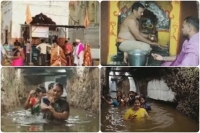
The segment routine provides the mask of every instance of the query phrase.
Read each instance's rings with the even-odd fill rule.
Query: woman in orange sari
[[[66,58],[63,50],[57,43],[56,40],[53,40],[53,43],[51,49],[51,58],[50,62],[51,66],[66,66],[67,64]]]

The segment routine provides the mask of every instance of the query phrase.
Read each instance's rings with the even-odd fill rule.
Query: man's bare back
[[[119,30],[118,38],[129,40],[135,40],[135,38],[133,34],[131,34],[130,29],[131,28],[138,28],[139,30],[139,25],[138,21],[131,16],[129,16],[125,18],[122,23],[120,27],[120,32]],[[130,26],[130,22],[131,24],[132,22],[136,24],[134,25],[133,23],[133,26]]]

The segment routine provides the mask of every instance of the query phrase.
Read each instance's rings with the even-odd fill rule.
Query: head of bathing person
[[[121,97],[122,96],[122,92],[120,91],[118,91],[117,94],[118,97]]]
[[[142,96],[139,97],[139,98],[141,105],[145,104],[146,102],[145,98]]]
[[[58,82],[59,83],[55,83],[51,89],[50,88],[49,92],[56,102],[59,98],[60,98],[63,93],[63,85],[62,84]]]
[[[48,86],[48,90],[52,89],[54,85],[54,83],[50,83]]]
[[[37,87],[37,89],[35,90],[35,94],[37,98],[41,99],[42,97],[46,95],[46,91],[45,87],[41,86]]]
[[[122,99],[125,99],[126,97],[126,95],[124,94],[122,94]]]
[[[135,99],[135,93],[132,91],[130,91],[129,94],[129,98],[133,99],[134,97]]]
[[[143,14],[143,13],[145,9],[145,7],[139,2],[135,2],[132,6],[132,13],[136,19],[140,19]]]
[[[50,94],[50,90],[53,88],[54,84],[55,83],[51,83],[48,85],[48,89],[47,94]]]
[[[192,17],[190,16],[186,18],[185,19],[183,23],[182,30],[182,35],[184,38],[188,38],[189,39],[194,35],[199,32],[199,18],[197,17]]]
[[[137,110],[140,109],[141,104],[139,99],[135,99],[134,102],[133,106],[133,110]]]

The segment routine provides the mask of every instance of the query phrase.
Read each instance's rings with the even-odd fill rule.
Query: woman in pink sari
[[[19,50],[20,46],[19,44],[14,46],[16,47],[13,49],[13,55],[12,64],[10,65],[15,66],[23,66],[23,59],[21,51]]]

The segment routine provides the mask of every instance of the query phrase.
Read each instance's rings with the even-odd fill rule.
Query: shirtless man
[[[131,14],[127,17],[125,19],[122,23],[120,27],[120,28],[117,41],[117,45],[118,45],[120,50],[124,52],[124,62],[127,63],[127,60],[128,56],[127,52],[131,51],[135,49],[139,49],[150,52],[151,50],[151,49],[150,45],[154,46],[158,46],[158,44],[150,41],[146,38],[150,36],[145,34],[144,34],[139,31],[139,24],[138,19],[140,19],[143,14],[144,10],[145,7],[139,2],[135,2],[132,6],[132,14]]]

